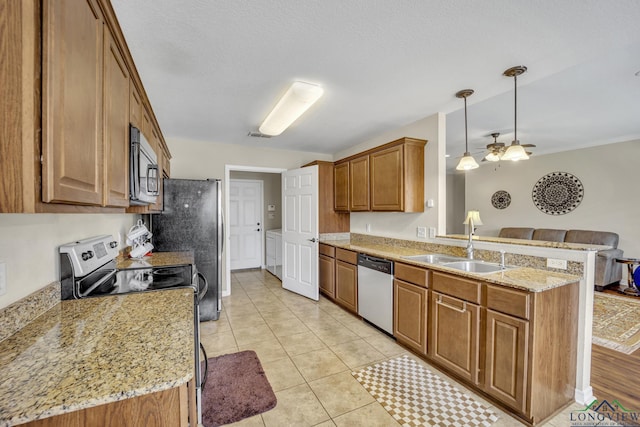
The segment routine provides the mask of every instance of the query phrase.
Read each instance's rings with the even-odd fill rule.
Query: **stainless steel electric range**
[[[66,300],[108,296],[138,292],[149,292],[186,287],[193,289],[194,295],[194,367],[196,382],[196,391],[199,420],[201,416],[201,396],[202,378],[206,378],[207,365],[202,373],[199,358],[200,351],[205,352],[200,342],[199,302],[207,291],[208,285],[204,276],[198,273],[194,265],[155,266],[143,260],[137,260],[127,264],[127,268],[118,270],[116,260],[119,250],[117,241],[111,235],[102,235],[69,243],[59,247],[61,299]],[[203,359],[207,360],[206,352]]]

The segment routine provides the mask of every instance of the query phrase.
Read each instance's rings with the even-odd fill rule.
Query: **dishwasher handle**
[[[360,266],[384,273],[386,274],[393,275],[393,261],[388,260],[381,258],[375,257],[370,255],[359,253],[358,256],[358,260],[357,264]]]

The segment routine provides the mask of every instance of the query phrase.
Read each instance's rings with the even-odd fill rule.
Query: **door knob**
[[[316,243],[314,242],[319,241],[315,238],[311,238],[313,239],[307,239],[308,241],[312,242]]]

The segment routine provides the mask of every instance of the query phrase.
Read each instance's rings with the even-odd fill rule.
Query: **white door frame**
[[[231,180],[238,182],[247,182],[251,183],[258,184],[260,188],[259,199],[259,218],[257,227],[260,228],[260,249],[261,247],[260,256],[260,268],[265,268],[265,247],[264,212],[264,180],[248,179],[244,179],[230,178],[229,185]],[[229,224],[231,218],[227,217]],[[253,224],[255,226],[257,225]]]
[[[224,193],[223,197],[225,218],[229,218],[229,190],[230,172],[236,171],[267,173],[273,173],[280,174],[288,169],[282,168],[275,168],[251,166],[233,165],[225,164],[224,187]],[[222,297],[231,295],[230,274],[230,257],[226,256],[226,252],[223,251],[224,263],[225,267],[222,291]],[[225,249],[229,244],[229,238],[230,232],[228,222],[225,221],[224,228],[225,235],[224,238]],[[264,217],[262,222],[264,225]]]

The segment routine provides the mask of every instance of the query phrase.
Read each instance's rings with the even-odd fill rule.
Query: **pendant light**
[[[503,76],[514,77],[514,140],[502,156],[502,160],[509,160],[516,161],[530,159],[526,151],[523,146],[521,146],[517,136],[517,77],[527,71],[527,66],[515,66],[504,71]]]
[[[456,168],[458,170],[469,170],[474,169],[480,167],[474,158],[473,158],[468,150],[468,141],[467,118],[467,97],[473,94],[475,92],[471,89],[465,89],[456,93],[456,98],[464,98],[464,104],[465,126],[465,152],[463,156],[460,160]]]

